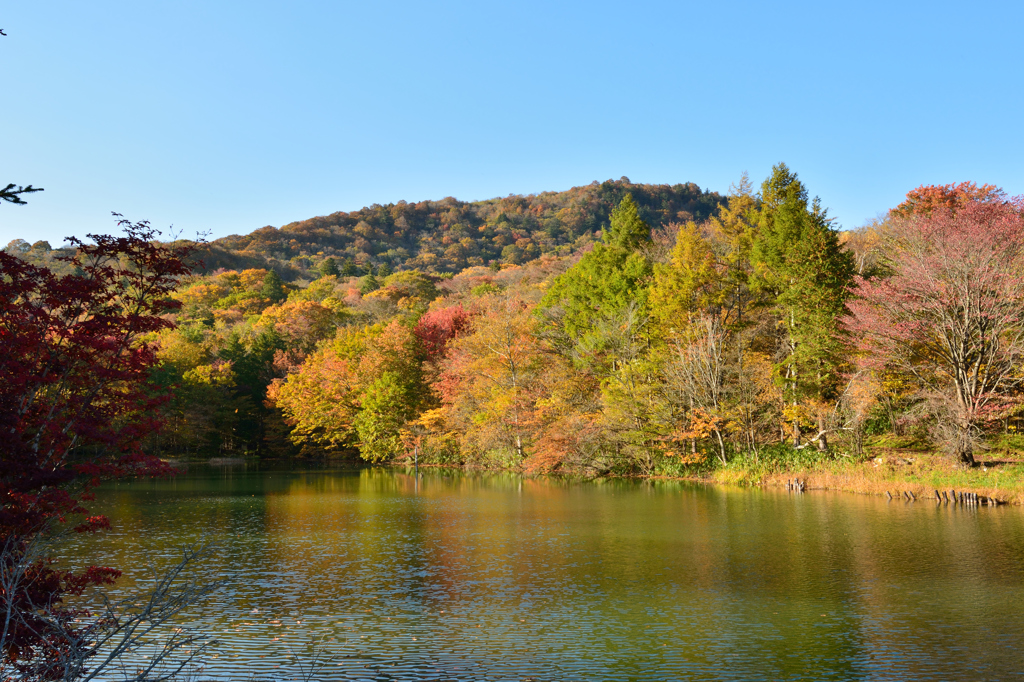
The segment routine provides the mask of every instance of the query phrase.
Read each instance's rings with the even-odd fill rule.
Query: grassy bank
[[[820,454],[815,451],[780,448],[764,452],[758,457],[748,456],[738,457],[729,463],[708,473],[708,478],[714,482],[745,485],[782,486],[795,477],[807,481],[807,488],[837,490],[868,494],[884,495],[887,491],[895,496],[907,490],[920,498],[934,498],[935,490],[971,492],[1012,504],[1024,504],[1024,451],[1015,436],[995,440],[988,451],[976,454],[977,466],[969,469],[959,468],[948,458],[931,450],[903,442],[879,440],[866,447],[863,457]]]
[[[842,454],[838,449],[823,454],[812,448],[798,450],[786,445],[775,445],[762,448],[757,456],[745,454],[734,455],[725,466],[711,459],[698,470],[684,466],[659,472],[656,478],[693,480],[730,485],[761,486],[783,486],[792,479],[806,481],[807,489],[835,490],[884,496],[887,491],[895,497],[907,491],[919,498],[934,498],[935,490],[969,492],[1007,504],[1024,505],[1024,436],[1011,435],[990,440],[986,450],[975,454],[978,465],[969,469],[959,468],[948,458],[927,445],[889,436],[878,437],[866,445],[864,455],[857,457]],[[358,468],[367,464],[355,457],[341,460],[324,458],[311,460],[279,459],[206,458],[165,460],[174,464],[185,464],[189,461],[202,462],[216,466],[258,462],[262,464],[331,463]],[[421,456],[420,468],[450,468],[480,471],[510,471],[506,463],[498,467],[492,462],[471,464],[457,461],[435,461]],[[393,465],[412,466],[412,458],[405,454],[392,461]]]

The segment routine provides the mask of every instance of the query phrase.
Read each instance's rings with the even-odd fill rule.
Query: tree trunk
[[[696,441],[695,437],[690,439],[691,454],[695,455],[697,451],[696,446]],[[694,408],[694,401],[692,395],[689,399],[689,404],[691,415]]]
[[[792,430],[793,446],[798,447],[801,441],[801,433],[798,420],[794,418]]]
[[[724,444],[724,440],[720,431],[716,429],[714,432],[717,438],[719,451],[719,459],[724,466],[727,462],[726,452]]]
[[[965,468],[973,467],[976,463],[973,457],[972,449],[968,448],[960,448],[955,454],[955,461],[958,466]]]
[[[961,433],[959,433],[954,453],[954,459],[958,467],[969,468],[975,466],[975,461],[973,455],[973,447],[966,429],[961,429]]]
[[[973,467],[975,463],[973,456],[973,444],[970,429],[970,425],[964,420],[957,424],[955,434],[956,440],[954,444],[954,458],[957,465],[966,468]]]
[[[827,435],[825,428],[825,421],[823,416],[819,416],[818,425],[819,432],[818,443],[818,450],[825,453],[828,449]]]

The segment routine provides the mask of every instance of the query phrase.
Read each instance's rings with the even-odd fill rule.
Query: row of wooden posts
[[[995,506],[1001,503],[994,498],[981,496],[975,493],[961,491],[961,493],[951,489],[948,492],[944,491],[934,490],[935,496],[937,503],[946,503],[959,504],[965,506],[975,506],[986,505]],[[916,501],[916,495],[910,491],[903,491],[902,496],[909,501]],[[885,491],[888,499],[892,500],[893,496],[889,491]],[[900,498],[900,493],[897,491],[896,497]]]
[[[980,496],[978,494],[964,491],[958,492],[954,490],[940,492],[937,488],[934,492],[937,503],[951,503],[966,506],[979,506],[984,505],[995,506],[1001,504],[996,498]],[[806,480],[797,479],[787,479],[786,490],[793,492],[804,492],[806,488]],[[917,501],[916,495],[910,491],[902,491],[902,497],[909,501]],[[894,496],[886,490],[887,499],[892,500]],[[898,490],[895,497],[899,499],[901,495]]]

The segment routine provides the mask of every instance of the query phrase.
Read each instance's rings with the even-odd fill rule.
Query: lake
[[[308,661],[317,646],[327,659],[316,680],[977,680],[1024,678],[1024,514],[1019,508],[959,507],[835,493],[725,488],[678,482],[598,481],[594,483],[426,470],[417,479],[411,471],[387,469],[295,471],[196,467],[173,480],[122,483],[103,487],[92,509],[110,515],[115,528],[65,550],[78,563],[95,558],[127,570],[117,589],[129,591],[146,566],[173,563],[181,545],[209,538],[218,543],[218,553],[200,567],[204,574],[228,583],[193,621],[219,642],[203,674],[208,679],[299,679],[295,658]]]

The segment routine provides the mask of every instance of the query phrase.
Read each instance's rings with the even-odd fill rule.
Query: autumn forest
[[[157,354],[151,388],[168,397],[156,407],[164,427],[148,436],[145,449],[165,457],[341,457],[379,463],[418,457],[419,463],[569,474],[684,475],[739,463],[861,455],[871,439],[924,444],[967,466],[991,434],[1012,432],[1021,408],[1024,204],[989,185],[922,186],[873,224],[842,232],[796,174],[782,163],[756,188],[744,174],[725,197],[688,185],[638,185],[625,178],[570,190],[469,203],[451,200],[380,205],[198,244],[191,274],[178,278],[168,325],[141,338]],[[18,240],[6,252],[60,273],[67,252]]]

